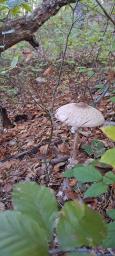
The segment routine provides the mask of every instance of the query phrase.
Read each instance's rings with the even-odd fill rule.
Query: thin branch
[[[53,109],[55,100],[58,87],[60,86],[63,69],[63,66],[67,50],[68,45],[68,41],[72,30],[73,28],[73,27],[77,21],[77,20],[78,19],[74,20],[74,13],[76,8],[79,1],[80,0],[77,0],[75,6],[74,10],[73,8],[72,11],[73,12],[72,19],[72,23],[70,27],[69,31],[66,38],[65,46],[62,58],[62,61],[60,67],[58,81],[54,89],[53,93],[53,97],[52,97],[53,99],[51,108],[51,112],[53,112]]]
[[[94,102],[94,106],[96,106],[102,99],[105,95],[109,89],[109,85],[107,83],[109,82],[107,81],[104,85],[105,87],[101,95],[97,97],[95,101]]]
[[[99,0],[95,0],[102,10],[107,18],[111,21],[114,26],[115,26],[115,22],[112,18],[108,13],[101,3],[100,4]]]

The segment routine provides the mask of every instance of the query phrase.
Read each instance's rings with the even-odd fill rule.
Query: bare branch
[[[99,0],[96,0],[97,3],[100,7],[104,13],[107,18],[111,21],[114,26],[115,26],[115,22],[112,18],[108,13],[101,3],[100,4]]]

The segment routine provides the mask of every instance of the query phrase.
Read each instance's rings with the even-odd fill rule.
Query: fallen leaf
[[[43,74],[44,76],[48,76],[52,74],[53,72],[53,68],[51,66],[49,67],[45,70]]]
[[[66,164],[63,162],[61,162],[55,165],[54,166],[53,168],[54,172],[59,172],[60,171],[60,167],[64,166]]]
[[[47,152],[48,144],[44,145],[39,148],[39,150],[42,155],[45,155]]]
[[[67,144],[63,143],[58,145],[58,150],[59,148],[60,153],[67,154],[69,153],[69,146]]]

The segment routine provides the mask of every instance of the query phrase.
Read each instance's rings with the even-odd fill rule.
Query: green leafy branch
[[[58,244],[57,253],[61,251],[65,251],[71,254],[70,252],[80,251],[80,247],[96,247],[102,245],[106,248],[106,244],[104,244],[104,240],[110,235],[111,228],[109,227],[110,230],[108,234],[106,224],[103,220],[101,216],[92,209],[87,206],[76,201],[66,202],[63,208],[59,212],[57,206],[56,199],[52,190],[43,186],[40,186],[33,182],[28,183],[20,183],[14,186],[13,193],[13,202],[14,210],[10,210],[0,213],[0,256],[31,256],[29,255],[37,256],[46,256],[53,253],[57,249],[49,249],[50,244],[53,238],[54,232],[58,239]],[[112,217],[114,214],[112,212]],[[83,250],[81,248],[81,253]],[[113,247],[113,244],[110,245]],[[108,245],[109,247],[109,240]]]
[[[91,185],[89,185],[89,187],[86,191],[84,195],[86,197],[96,197],[102,195],[102,194],[107,192],[109,186],[114,184],[115,182],[115,175],[113,171],[109,171],[103,175],[91,164],[87,166],[82,165],[80,166],[78,165],[73,168],[74,169],[69,170],[64,173],[64,177],[71,178],[73,177],[77,179],[78,182],[85,183],[90,183],[88,184],[94,183]],[[115,148],[114,148],[107,150],[101,157],[100,162],[111,165],[111,167],[115,168]],[[115,141],[115,127],[113,126],[107,126],[109,127],[104,127],[100,129],[112,140]]]

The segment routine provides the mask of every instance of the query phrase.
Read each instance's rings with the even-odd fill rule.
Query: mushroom
[[[95,108],[83,102],[78,102],[80,103],[71,103],[64,105],[57,109],[55,115],[56,119],[68,125],[69,126],[71,126],[71,132],[74,133],[75,133],[73,147],[71,159],[71,163],[76,163],[77,152],[78,146],[79,136],[78,134],[79,128],[86,127],[94,127],[102,125],[105,121],[103,116],[101,112]]]

